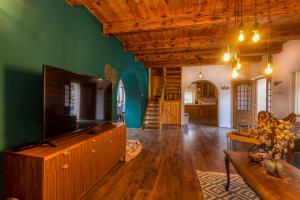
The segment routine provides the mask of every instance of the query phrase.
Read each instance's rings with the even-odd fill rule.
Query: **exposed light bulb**
[[[233,79],[237,78],[239,74],[238,73],[237,69],[235,67],[232,72],[232,77]]]
[[[268,62],[267,67],[265,69],[265,73],[268,75],[272,74],[273,70],[272,65],[270,62]]]
[[[260,34],[258,30],[253,30],[252,40],[255,44],[256,43],[260,40]]]
[[[225,52],[223,56],[223,60],[226,62],[230,61],[231,57],[230,53],[229,52]]]
[[[201,71],[198,75],[198,78],[201,79],[202,79],[203,75]]]
[[[238,40],[239,42],[243,42],[245,39],[245,35],[243,30],[240,30],[239,33]]]
[[[227,47],[227,52],[224,53],[223,57],[223,61],[227,62],[231,60],[231,57],[229,45]]]
[[[239,70],[243,67],[242,66],[239,60],[237,60],[236,69]]]

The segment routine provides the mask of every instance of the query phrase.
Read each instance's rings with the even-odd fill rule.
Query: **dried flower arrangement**
[[[291,122],[282,120],[278,120],[274,117],[273,117],[271,113],[264,113],[262,118],[261,116],[256,127],[249,130],[251,136],[259,140],[261,144],[268,153],[268,159],[265,163],[265,167],[268,172],[272,174],[280,176],[283,170],[283,167],[279,161],[283,156],[283,155],[288,153],[288,148],[293,148],[295,139],[297,134],[292,132],[292,130],[294,127]]]
[[[259,140],[261,144],[265,146],[271,158],[275,160],[280,160],[283,154],[285,154],[288,152],[288,148],[293,148],[294,146],[294,141],[296,138],[296,134],[291,131],[295,127],[288,121],[278,120],[274,117],[273,117],[271,113],[265,113],[265,116],[259,120],[257,126],[254,128],[250,129],[250,132],[251,136]]]

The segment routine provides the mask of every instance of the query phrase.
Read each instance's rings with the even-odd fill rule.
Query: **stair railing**
[[[144,129],[145,127],[146,113],[147,113],[148,105],[149,101],[148,103],[148,98],[146,101],[146,106],[147,106],[145,110],[144,111],[143,119],[142,123],[142,127],[140,128]]]
[[[162,127],[162,125],[164,110],[164,84],[163,82],[161,94],[159,100],[159,129],[163,128]]]

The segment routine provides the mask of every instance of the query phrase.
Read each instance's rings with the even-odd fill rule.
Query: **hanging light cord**
[[[255,19],[255,23],[257,23],[257,0],[255,0],[254,11]]]
[[[240,8],[241,10],[240,9],[241,17],[241,24],[243,24],[243,0],[241,0],[240,4]]]
[[[226,0],[226,39],[228,43],[228,0]]]
[[[235,28],[234,30],[235,34],[236,36],[237,34],[237,22],[238,24],[237,19],[237,0],[235,0],[235,26],[234,24]],[[237,42],[235,39],[235,50],[237,53]]]
[[[270,56],[270,20],[271,22],[270,17],[270,0],[268,0],[268,56]]]

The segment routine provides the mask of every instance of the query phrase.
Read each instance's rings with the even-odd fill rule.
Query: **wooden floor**
[[[223,150],[227,148],[225,134],[230,130],[228,129],[196,125],[191,125],[187,126],[169,126],[160,131],[158,130],[147,130],[129,129],[127,134],[129,139],[137,139],[143,144],[143,150],[140,155],[133,160],[127,163],[120,163],[113,168],[107,176],[106,176],[85,195],[82,199],[94,200],[105,199],[113,199],[117,200],[122,199],[134,200],[147,199],[151,199],[155,200],[160,199],[183,199],[188,200],[199,199],[203,199],[200,185],[196,174],[196,170],[209,171],[225,172],[224,159]]]

